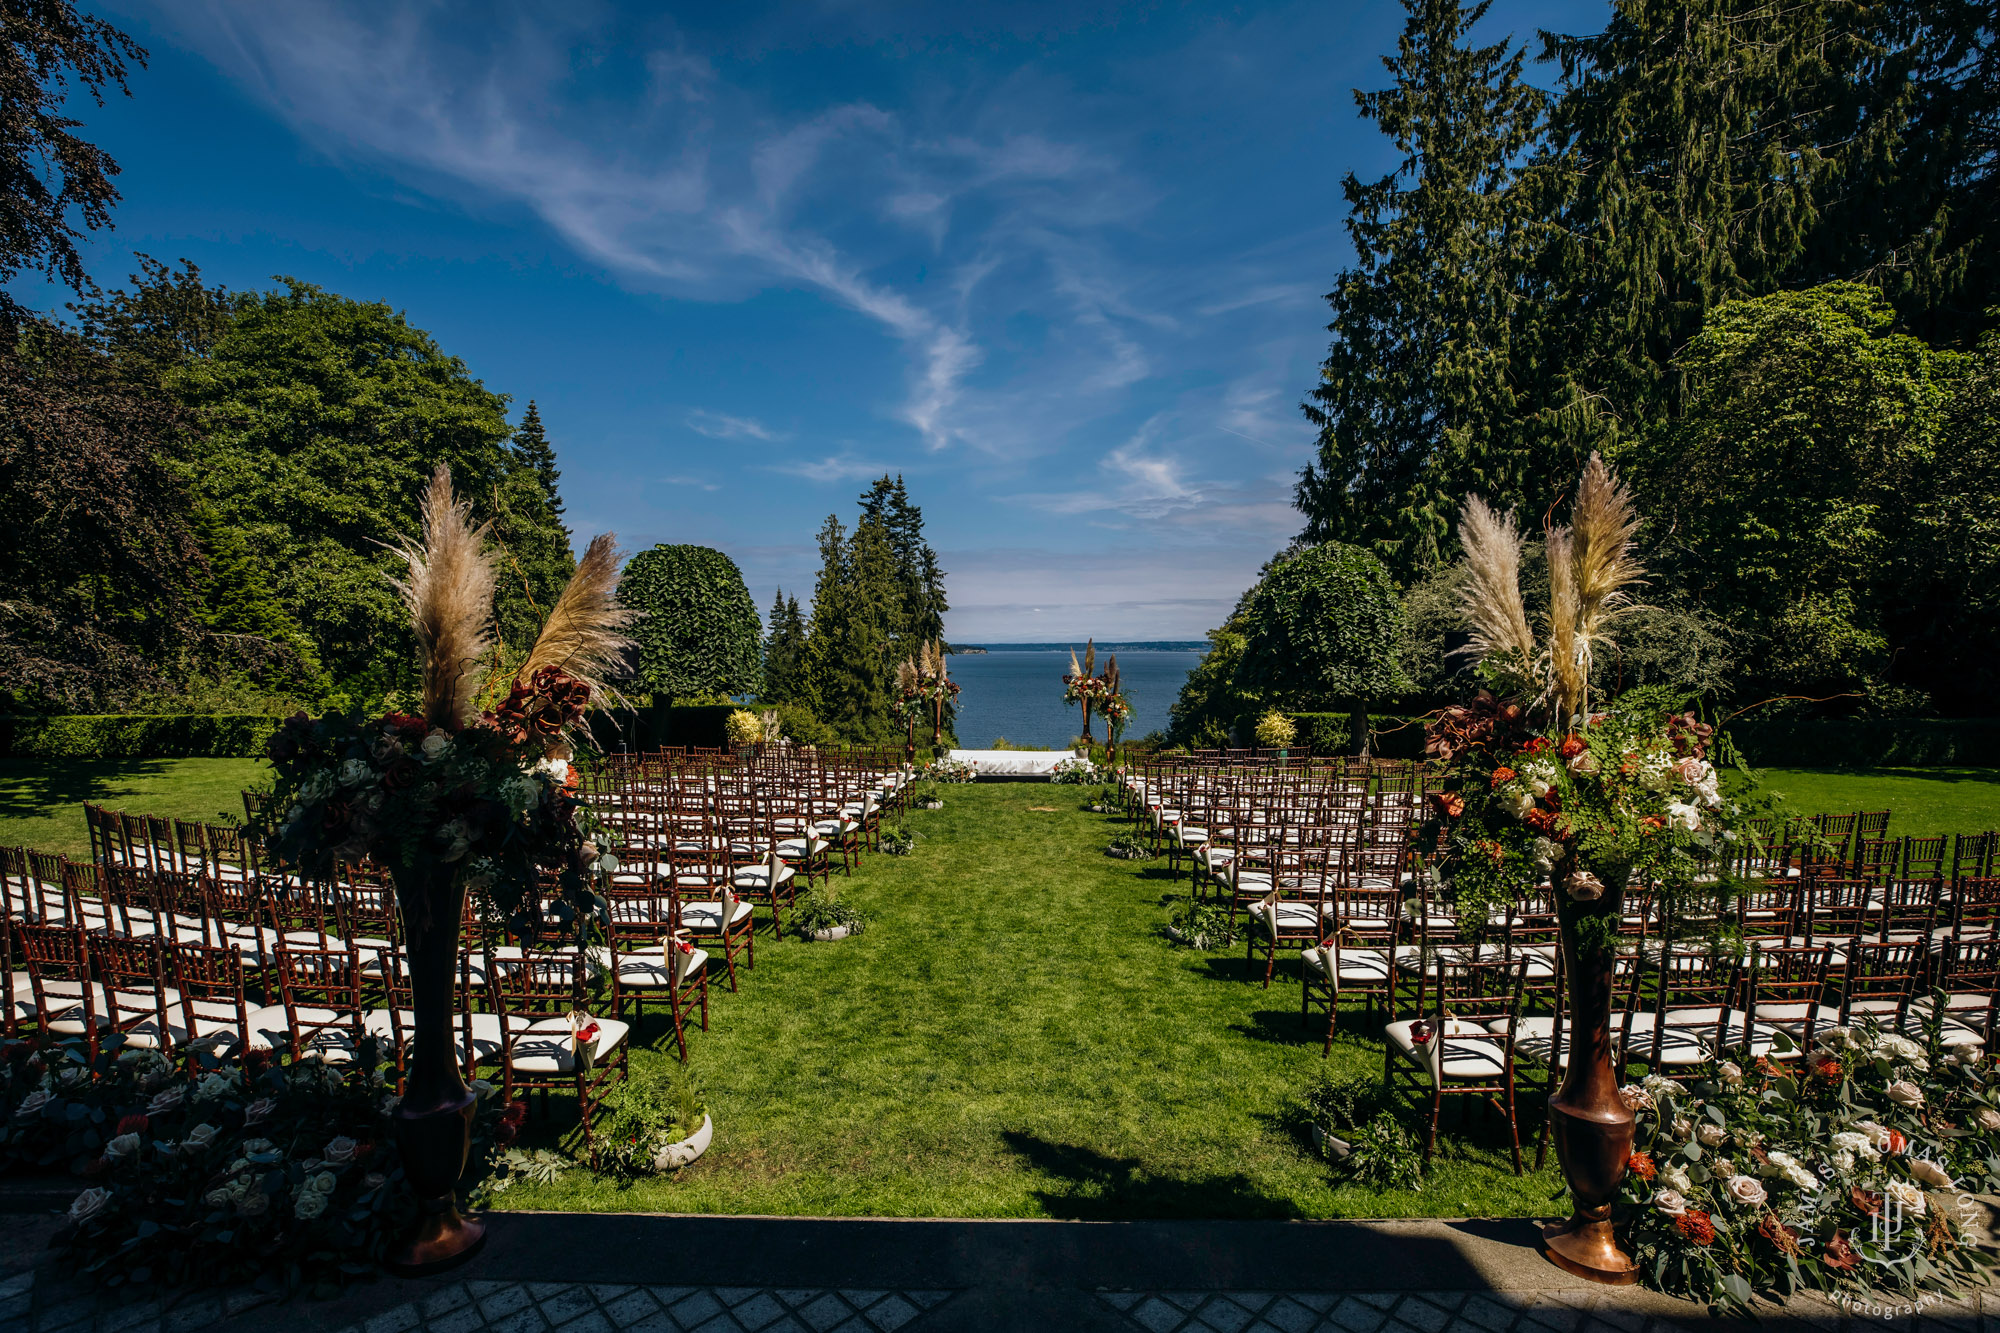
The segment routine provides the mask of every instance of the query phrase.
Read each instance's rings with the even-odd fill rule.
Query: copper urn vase
[[[1623,868],[1597,866],[1586,870],[1566,860],[1554,872],[1568,989],[1569,1039],[1573,1043],[1559,1089],[1549,1102],[1551,1138],[1574,1205],[1570,1219],[1543,1229],[1549,1259],[1563,1270],[1592,1281],[1617,1285],[1637,1282],[1637,1264],[1616,1242],[1610,1210],[1624,1180],[1634,1141],[1634,1116],[1619,1094],[1621,1071],[1613,1065],[1611,1031],[1615,943],[1626,876]],[[1574,901],[1565,886],[1573,873],[1588,875],[1586,893],[1601,889],[1596,896]]]
[[[415,1231],[389,1253],[387,1266],[398,1275],[415,1276],[440,1271],[469,1258],[484,1241],[485,1223],[460,1213],[456,1187],[468,1161],[476,1096],[463,1081],[453,1029],[454,1010],[453,979],[458,966],[459,924],[464,910],[465,890],[448,865],[399,868],[394,875],[403,916],[412,999],[413,1027],[404,1094],[392,1118],[404,1171],[418,1199],[419,1217]]]

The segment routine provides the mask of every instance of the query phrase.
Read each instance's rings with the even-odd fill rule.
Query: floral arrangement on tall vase
[[[595,822],[575,793],[571,743],[589,705],[606,694],[604,679],[630,642],[621,631],[635,613],[617,606],[618,554],[610,534],[594,538],[499,705],[483,713],[474,708],[492,638],[495,567],[484,526],[476,526],[441,464],[422,498],[423,541],[402,548],[408,574],[396,585],[412,621],[421,658],[422,712],[290,718],[269,743],[276,787],[259,827],[273,864],[309,883],[332,882],[343,862],[375,861],[396,885],[414,1013],[405,1087],[394,1118],[402,1159],[422,1209],[418,1229],[391,1257],[391,1267],[406,1274],[432,1271],[467,1257],[483,1241],[483,1223],[460,1215],[454,1190],[467,1160],[475,1098],[463,1082],[452,1024],[461,924],[468,899],[516,938],[535,939],[559,922],[572,930],[602,907],[598,891],[612,861],[595,837]]]
[[[916,726],[927,720],[932,727],[931,744],[934,749],[939,745],[945,725],[955,717],[960,686],[949,678],[947,653],[941,640],[932,640],[921,644],[917,653],[898,664],[896,672],[896,713],[907,723],[906,758],[914,760]]]
[[[1101,712],[1110,700],[1119,697],[1121,684],[1115,654],[1108,655],[1104,672],[1096,673],[1096,654],[1093,639],[1088,640],[1083,657],[1079,660],[1075,651],[1071,649],[1071,670],[1063,676],[1065,704],[1082,706],[1082,738],[1087,748],[1092,739],[1092,715],[1094,707]]]
[[[1631,548],[1640,521],[1629,495],[1595,454],[1581,477],[1569,524],[1546,531],[1550,605],[1539,637],[1531,627],[1520,587],[1522,537],[1511,515],[1497,515],[1477,496],[1465,501],[1458,530],[1470,573],[1462,605],[1486,688],[1469,705],[1446,709],[1429,731],[1427,750],[1457,781],[1430,795],[1434,816],[1424,832],[1462,920],[1484,920],[1500,904],[1546,891],[1557,900],[1567,975],[1570,1051],[1560,1088],[1550,1101],[1552,1139],[1574,1203],[1573,1215],[1544,1234],[1551,1261],[1578,1276],[1617,1285],[1637,1280],[1637,1266],[1617,1242],[1610,1218],[1633,1148],[1634,1114],[1620,1095],[1610,1036],[1613,966],[1626,893],[1640,887],[1668,902],[1729,894],[1725,843],[1735,836],[1710,757],[1712,732],[1664,691],[1635,690],[1597,706],[1590,697],[1591,666],[1613,642],[1611,632],[1643,575]]]

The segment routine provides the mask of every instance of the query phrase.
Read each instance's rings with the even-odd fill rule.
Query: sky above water
[[[1350,258],[1339,179],[1393,167],[1389,146],[1355,114],[1351,88],[1378,86],[1404,17],[1396,4],[925,4],[337,4],[117,0],[93,7],[150,48],[129,99],[77,112],[123,167],[115,231],[90,240],[93,275],[110,285],[132,270],[132,251],[197,262],[208,280],[247,289],[287,274],[401,309],[519,409],[534,397],[560,455],[569,516],[580,538],[611,528],[629,550],[665,541],[714,545],[736,558],[762,611],[777,586],[810,597],[816,526],[884,471],[904,475],[949,575],[949,637],[969,642],[1195,638],[1220,621],[1259,568],[1300,526],[1289,493],[1313,440],[1298,407],[1326,350],[1324,292]],[[1499,3],[1483,25],[1488,37],[1601,27],[1602,3]],[[22,282],[16,294],[46,308],[63,296]]]

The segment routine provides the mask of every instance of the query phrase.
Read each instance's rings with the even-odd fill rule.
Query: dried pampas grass
[[[1499,657],[1508,662],[1514,671],[1525,676],[1532,669],[1537,649],[1535,637],[1529,627],[1519,585],[1522,539],[1512,513],[1498,515],[1477,495],[1466,499],[1461,512],[1459,536],[1466,553],[1468,577],[1461,594],[1461,609],[1473,632],[1470,648],[1482,658]]]
[[[404,543],[398,548],[407,565],[407,578],[392,581],[410,613],[422,660],[422,703],[424,719],[433,726],[456,731],[469,717],[478,682],[477,663],[491,646],[492,610],[496,579],[493,558],[484,548],[489,525],[472,525],[470,504],[456,497],[447,465],[438,465],[421,501],[423,544]]]
[[[542,666],[554,666],[590,685],[594,696],[615,701],[619,696],[606,682],[632,641],[622,630],[641,614],[616,602],[619,575],[619,554],[613,534],[605,533],[593,538],[576,570],[555,603],[542,630],[514,679],[526,683]]]
[[[1645,574],[1634,557],[1634,540],[1641,521],[1630,494],[1594,452],[1581,477],[1569,525],[1551,529],[1545,538],[1551,591],[1545,644],[1538,644],[1527,622],[1519,584],[1521,538],[1511,514],[1499,517],[1478,497],[1469,497],[1463,506],[1459,531],[1469,572],[1460,605],[1473,631],[1471,649],[1483,659],[1497,658],[1537,695],[1533,702],[1549,704],[1556,724],[1566,728],[1589,709],[1589,675],[1599,651],[1611,644],[1611,628],[1631,606],[1628,589],[1642,582]]]

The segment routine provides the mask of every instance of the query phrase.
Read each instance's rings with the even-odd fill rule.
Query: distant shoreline
[[[997,651],[1080,652],[1086,647],[1083,643],[1060,642],[1006,643],[952,644],[949,650],[955,654],[981,654]],[[1158,651],[1167,652],[1206,652],[1210,645],[1204,640],[1190,641],[1097,642],[1096,648],[1100,654]]]

